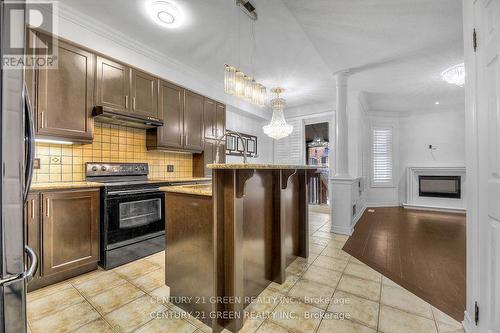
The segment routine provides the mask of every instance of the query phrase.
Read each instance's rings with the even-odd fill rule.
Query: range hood
[[[95,120],[100,122],[137,128],[145,129],[158,127],[163,126],[163,121],[153,117],[130,114],[131,113],[120,112],[107,107],[99,106],[95,106],[93,110],[93,116]]]

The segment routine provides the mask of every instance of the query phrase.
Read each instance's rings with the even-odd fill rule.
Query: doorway
[[[330,164],[330,154],[329,125],[328,121],[319,123],[309,124],[305,125],[305,143],[306,161],[307,165],[321,166],[323,167],[311,180],[309,184],[309,204],[319,206],[328,206],[330,202],[328,187],[328,179]]]

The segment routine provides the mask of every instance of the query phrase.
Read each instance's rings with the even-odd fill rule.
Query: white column
[[[353,230],[353,222],[352,210],[354,179],[349,175],[348,150],[348,140],[347,95],[347,82],[349,75],[348,71],[335,74],[336,86],[335,141],[333,148],[335,152],[335,160],[334,165],[335,173],[330,181],[331,193],[332,198],[331,213],[331,218],[332,224],[331,231],[340,234],[351,235]]]
[[[340,72],[335,75],[336,85],[336,102],[335,123],[336,129],[335,133],[336,137],[334,148],[335,152],[335,173],[334,177],[349,178],[348,151],[348,131],[347,108],[347,82],[349,74],[348,72]]]

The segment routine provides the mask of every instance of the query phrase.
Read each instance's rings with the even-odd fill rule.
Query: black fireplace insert
[[[424,176],[422,175],[418,177],[419,179],[419,197],[426,197],[449,198],[460,199],[461,197],[461,176]]]

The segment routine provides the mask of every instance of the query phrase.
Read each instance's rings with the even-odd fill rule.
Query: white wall
[[[370,125],[368,132],[375,125],[391,125],[394,129],[394,168],[395,186],[387,188],[372,187],[370,179],[371,175],[371,164],[367,162],[366,171],[368,178],[368,190],[367,197],[368,205],[399,205],[406,201],[406,168],[410,166],[465,166],[465,123],[463,106],[452,109],[444,110],[435,110],[405,113],[383,113],[371,112],[367,118]],[[372,161],[370,149],[371,141],[370,134],[365,143],[366,150],[365,155],[368,161]],[[432,144],[437,150],[427,149]]]
[[[465,166],[465,115],[462,109],[439,112],[425,113],[421,114],[413,113],[410,115],[400,117],[400,177],[399,181],[400,201],[404,202],[405,198],[406,184],[405,173],[408,166]],[[428,145],[432,145],[437,150],[429,150]]]
[[[263,133],[262,128],[268,121],[250,115],[246,112],[232,106],[228,105],[226,109],[226,129],[257,136],[258,140],[258,157],[249,157],[249,163],[272,163],[274,154],[274,140]],[[243,158],[238,156],[226,156],[226,162],[237,163],[242,162]]]

